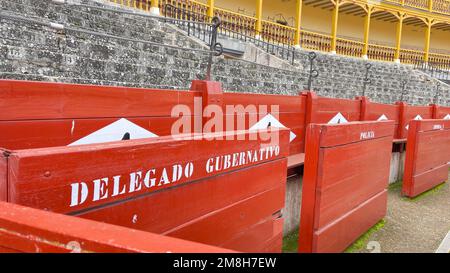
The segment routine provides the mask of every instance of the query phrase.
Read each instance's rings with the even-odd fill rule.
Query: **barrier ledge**
[[[49,212],[4,202],[0,202],[0,253],[7,252],[25,252],[29,253],[38,252],[48,253],[81,252],[124,253],[233,253],[233,251],[222,248],[207,245],[136,230],[108,224]]]

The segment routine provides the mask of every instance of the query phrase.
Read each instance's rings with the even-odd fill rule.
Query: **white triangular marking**
[[[95,144],[109,142],[124,140],[123,139],[126,134],[131,140],[135,139],[152,138],[158,137],[159,136],[145,129],[126,119],[122,118],[76,141],[68,145],[69,146],[81,145],[88,144]]]
[[[418,115],[412,120],[423,120],[423,118],[419,115]],[[409,130],[409,123],[406,127],[406,130]]]
[[[348,123],[348,121],[340,112],[337,114],[327,123],[330,124],[341,124]]]
[[[381,121],[388,120],[387,116],[383,114],[383,115],[379,117],[377,121]]]
[[[446,120],[450,120],[450,114],[448,114],[442,119]]]
[[[274,117],[273,115],[269,114],[263,118],[252,126],[249,130],[264,130],[268,128],[269,126],[277,128],[288,128],[285,126]],[[297,136],[291,130],[290,133],[290,142],[292,142]]]

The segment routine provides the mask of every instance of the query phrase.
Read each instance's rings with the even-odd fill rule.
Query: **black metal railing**
[[[423,72],[429,75],[430,76],[445,82],[449,83],[450,81],[450,70],[446,67],[450,67],[450,62],[426,62],[428,63],[422,61],[414,63],[414,68]]]
[[[198,38],[207,43],[210,41],[211,33],[212,29],[203,27],[204,25],[208,25],[211,19],[207,16],[203,14],[166,4],[163,9],[163,16],[169,20],[173,20],[175,17],[178,21],[174,22],[179,28],[187,32],[188,35]],[[218,34],[224,37],[236,39],[254,44],[268,53],[276,56],[290,62],[293,66],[297,54],[300,54],[293,46],[280,43],[276,44],[259,39],[251,35],[250,31],[235,31],[238,26],[232,22],[222,21],[218,29]]]

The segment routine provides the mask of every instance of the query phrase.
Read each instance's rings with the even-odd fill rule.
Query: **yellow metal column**
[[[427,27],[425,33],[425,39],[424,56],[424,62],[426,62],[427,63],[429,59],[430,41],[431,35],[431,31],[432,23],[428,21],[427,23]]]
[[[207,15],[210,21],[214,16],[214,12],[215,0],[208,0],[207,2],[208,8]]]
[[[400,63],[400,54],[401,44],[402,28],[404,16],[403,14],[398,17],[399,21],[397,22],[396,41],[396,49],[394,59],[395,62]]]
[[[151,0],[151,3],[150,12],[155,15],[160,15],[159,2],[159,0]]]
[[[295,23],[295,27],[296,31],[295,34],[295,39],[294,46],[299,47],[300,47],[301,43],[300,42],[301,24],[302,14],[301,16],[302,10],[303,0],[297,0],[296,3]]]
[[[369,39],[369,35],[370,23],[372,11],[373,10],[372,7],[367,7],[367,13],[365,18],[364,27],[364,36],[363,40],[364,44],[362,55],[362,56],[364,59],[368,59],[368,53]]]
[[[333,10],[332,20],[331,39],[331,52],[332,54],[336,54],[336,48],[337,32],[338,20],[339,10],[339,6],[340,2],[341,1],[338,0],[334,1],[335,6]]]
[[[433,11],[433,0],[428,0],[428,9],[430,12]]]
[[[263,0],[256,0],[256,19],[257,19],[255,27],[256,33],[256,37],[259,38],[262,32],[262,12]]]

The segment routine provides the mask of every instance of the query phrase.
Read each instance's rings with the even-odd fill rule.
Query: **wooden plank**
[[[395,124],[395,130],[394,139],[400,138],[399,132],[400,114],[400,110],[401,108],[399,104],[384,104],[380,103],[370,102],[367,98],[363,97],[361,100],[361,121],[376,121],[385,119],[388,120],[393,120]]]
[[[264,192],[219,210],[203,216],[165,233],[164,234],[172,237],[185,239],[210,245],[221,245],[233,238],[235,235],[265,219],[268,215],[272,215],[284,207],[285,184],[281,186]]]
[[[333,225],[329,225],[320,230],[315,230],[314,235],[313,252],[318,253],[342,252],[356,240],[360,235],[365,233],[369,228],[373,226],[385,216],[387,209],[387,190],[384,190],[366,201],[336,220]]]
[[[328,123],[336,114],[340,113],[349,121],[360,121],[360,113],[361,103],[359,100],[337,99],[332,98],[318,97],[316,102],[312,109],[313,112],[312,115],[311,123]]]
[[[318,175],[318,179],[316,191],[317,196],[315,218],[315,228],[321,228],[332,222],[355,207],[387,188],[389,179],[390,163],[391,153],[390,147],[392,142],[392,137],[382,137],[384,138],[374,139],[370,143],[362,142],[347,144],[325,149],[321,149],[320,154],[322,161]]]
[[[303,183],[299,246],[299,252],[305,253],[312,252],[339,252],[343,250],[370,227],[369,223],[375,223],[383,217],[386,211],[387,203],[386,195],[377,202],[376,208],[366,203],[385,192],[388,185],[392,142],[394,131],[394,121],[384,121],[382,122],[358,122],[336,125],[311,124],[307,133],[307,147]],[[380,206],[379,206],[379,202],[386,202]]]
[[[331,147],[351,143],[375,139],[393,135],[394,131],[394,123],[391,121],[384,121],[380,122],[372,121],[367,122],[354,122],[346,124],[338,125],[330,125],[322,128],[322,135],[320,145],[322,147]]]
[[[160,234],[168,232],[178,227],[241,201],[250,198],[255,195],[284,185],[286,180],[286,163],[284,159],[266,163],[243,170],[228,173],[218,176],[212,177],[193,183],[163,191],[157,192],[148,196],[144,196],[83,212],[79,216],[85,218],[133,228]]]
[[[399,127],[400,132],[398,136],[400,138],[407,138],[408,134],[408,129],[410,125],[410,121],[414,120],[417,116],[419,116],[423,119],[432,119],[433,117],[433,107],[431,106],[414,106],[404,105],[402,109],[403,109],[403,113],[401,114],[401,118],[400,122]]]
[[[298,96],[279,95],[265,94],[236,93],[224,93],[224,104],[233,106],[238,105],[242,105],[246,107],[250,105],[256,106],[256,110],[261,106],[269,106],[268,110],[270,113],[270,106],[273,105],[279,106],[279,113],[305,113],[306,97],[300,95]],[[252,108],[248,108],[249,110]]]
[[[309,124],[306,134],[306,144],[304,174],[303,177],[301,211],[299,233],[299,244],[298,251],[302,253],[311,253],[313,250],[313,237],[315,217],[314,213],[317,196],[315,193],[317,186],[317,178],[320,160],[319,155],[320,143],[321,127],[313,124]]]
[[[412,183],[414,186],[412,187],[407,195],[413,197],[414,197],[439,185],[446,182],[448,179],[449,167],[447,163],[443,164],[443,165],[435,167],[432,169],[415,175],[412,179]]]
[[[273,216],[271,216],[241,232],[231,239],[219,246],[228,249],[233,249],[241,252],[256,253],[262,253],[265,246],[265,242],[270,239],[274,237],[274,227],[276,219],[273,218]]]
[[[119,118],[107,118],[93,119],[70,119],[48,120],[9,121],[0,122],[0,130],[5,133],[0,135],[0,146],[12,150],[66,146],[120,120]],[[158,136],[166,136],[171,135],[172,125],[179,119],[168,117],[144,117],[142,118],[128,118],[126,120]],[[194,129],[194,117],[191,120],[191,128]],[[132,139],[136,136],[130,135]],[[123,128],[124,134],[127,131]]]
[[[2,110],[0,114],[0,120],[4,121],[19,120],[56,119],[97,118],[128,117],[157,116],[170,116],[173,106],[180,104],[186,105],[193,109],[194,97],[202,97],[201,92],[183,91],[176,91],[153,89],[84,85],[57,83],[8,80],[0,80],[0,106]]]
[[[229,252],[229,250],[149,233],[116,226],[65,215],[52,213],[8,203],[0,202],[0,243],[0,252],[11,249],[18,252],[72,252],[75,246],[76,252],[103,252],[112,253],[119,252],[168,253],[195,253],[214,252],[218,253]]]
[[[0,149],[0,202],[3,201],[7,201],[8,199],[8,179],[7,175],[8,171],[8,166],[7,157],[5,153],[7,151]]]

